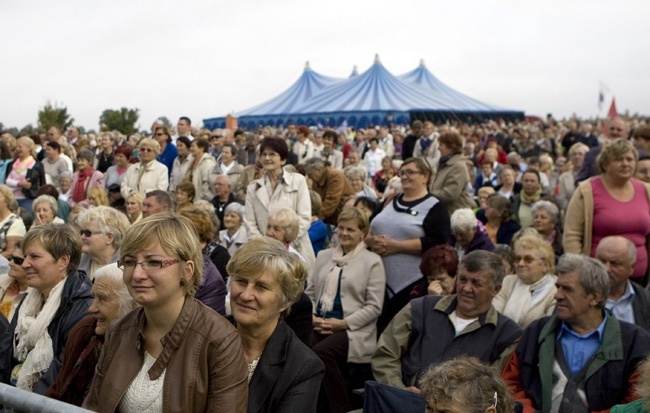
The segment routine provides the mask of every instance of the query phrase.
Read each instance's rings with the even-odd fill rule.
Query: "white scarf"
[[[345,255],[341,246],[339,244],[335,249],[332,256],[333,265],[325,280],[323,292],[319,300],[320,310],[323,315],[332,310],[334,304],[334,300],[337,294],[340,275],[342,268],[359,255],[366,247],[365,243],[362,240],[353,251]]]
[[[32,392],[35,383],[40,379],[42,373],[48,369],[54,357],[53,345],[47,329],[59,308],[64,285],[66,280],[64,277],[51,291],[47,300],[43,305],[44,297],[40,291],[29,287],[27,293],[18,315],[18,319],[14,335],[14,359],[25,360],[18,374],[16,387]]]

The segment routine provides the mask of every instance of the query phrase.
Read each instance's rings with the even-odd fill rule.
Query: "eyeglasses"
[[[103,231],[82,230],[80,230],[80,231],[80,235],[84,235],[87,238],[91,237],[92,235],[104,233],[103,232]]]
[[[420,174],[421,172],[417,170],[404,169],[399,171],[399,175],[400,177],[407,176],[409,177],[415,174]]]
[[[14,256],[10,256],[11,260],[17,265],[22,265],[24,261],[25,258],[21,257]]]
[[[223,137],[219,135],[213,135],[209,138],[213,139],[217,139]]]
[[[164,133],[156,133],[155,136],[166,136],[166,134]]]
[[[139,148],[139,151],[142,152],[153,152],[155,151],[151,148],[141,147],[143,148]]]
[[[263,152],[265,153],[261,153],[260,157],[263,158],[272,158],[277,156],[279,157],[280,155],[278,153],[274,152],[268,153],[270,152]]]
[[[529,255],[525,255],[527,256],[516,256],[514,257],[514,261],[515,263],[519,263],[522,259],[526,264],[530,264],[536,260],[538,259],[534,257]]]
[[[131,258],[126,258],[128,259],[119,260],[117,264],[120,269],[130,272],[134,271],[136,266],[139,264],[144,271],[153,271],[176,264],[181,261],[179,259],[157,260],[146,260],[139,262]]]

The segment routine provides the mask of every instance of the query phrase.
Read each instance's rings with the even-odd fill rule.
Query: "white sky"
[[[430,71],[449,86],[479,100],[541,116],[551,111],[556,117],[598,115],[597,99],[601,80],[616,97],[619,112],[650,114],[650,56],[644,48],[650,36],[650,2],[643,0],[547,0],[543,2],[512,0],[403,0],[398,2],[359,0],[317,2],[309,0],[161,1],[144,0],[78,1],[28,1],[0,0],[0,120],[6,127],[36,124],[37,112],[49,100],[66,106],[78,125],[95,129],[103,109],[140,108],[140,128],[148,128],[157,116],[166,116],[173,122],[185,114],[198,126],[203,120],[254,106],[286,90],[301,74],[306,60],[320,74],[347,78],[356,64],[362,73],[371,65],[376,52],[390,73],[401,74],[415,68],[423,57]]]

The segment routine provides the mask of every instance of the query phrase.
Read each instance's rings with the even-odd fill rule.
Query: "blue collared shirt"
[[[635,293],[630,281],[628,280],[626,285],[626,289],[623,295],[616,301],[607,299],[606,308],[610,310],[618,320],[635,324],[635,319],[632,304],[635,297]]]
[[[581,336],[574,332],[563,322],[557,336],[561,343],[564,355],[572,375],[576,374],[591,359],[598,349],[601,343],[604,331],[604,327],[607,320],[607,315],[605,312],[603,321],[596,330]]]

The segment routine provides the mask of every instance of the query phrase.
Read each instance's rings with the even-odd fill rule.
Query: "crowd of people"
[[[372,382],[365,403],[412,403],[428,411],[537,412],[650,411],[650,292],[647,288],[650,271],[650,127],[644,119],[495,121],[435,125],[429,122],[340,130],[293,125],[252,130],[195,129],[188,117],[181,117],[174,128],[156,120],[149,132],[125,136],[115,130],[81,135],[76,127],[15,137],[5,131],[0,138],[0,382],[99,412],[227,411],[232,412],[349,412],[363,404],[353,390]]]

